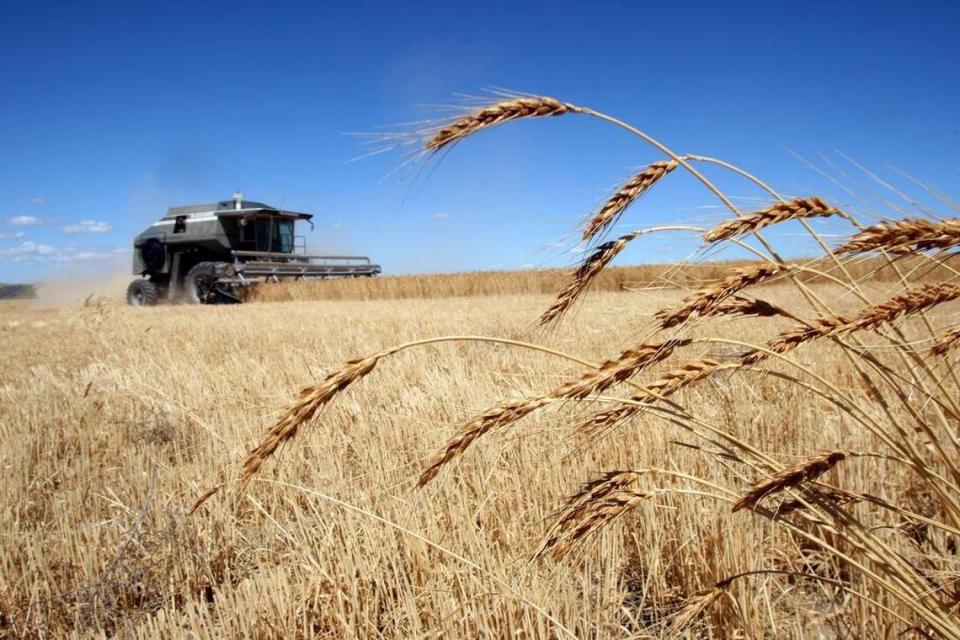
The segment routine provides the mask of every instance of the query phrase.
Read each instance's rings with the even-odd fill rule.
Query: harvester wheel
[[[233,274],[233,265],[225,263],[207,262],[199,262],[189,270],[184,279],[184,301],[193,304],[228,304],[242,302],[228,288],[218,281],[221,276]]]
[[[146,279],[136,279],[128,286],[127,295],[127,303],[133,306],[152,306],[156,304],[160,296],[160,289],[156,284]]]

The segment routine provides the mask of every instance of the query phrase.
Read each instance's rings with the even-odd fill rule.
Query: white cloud
[[[7,224],[14,226],[31,226],[40,224],[40,220],[33,216],[25,215],[13,216],[7,220]]]
[[[334,223],[330,226],[335,230],[340,230],[345,228],[345,225],[341,223]]]
[[[62,230],[67,234],[98,233],[106,233],[112,231],[113,227],[105,222],[90,220],[84,220],[77,224],[72,224],[65,226]]]
[[[442,212],[438,212],[433,215],[433,218],[437,220],[445,220],[450,218],[450,214],[448,213]]]
[[[69,254],[58,255],[57,260],[60,262],[84,262],[111,259],[113,257],[111,254],[99,252],[86,251]]]
[[[25,241],[13,246],[0,250],[0,262],[10,262],[18,264],[51,264],[65,266],[81,263],[100,262],[115,262],[120,263],[129,250],[120,248],[110,249],[87,249],[74,246],[56,247],[31,241]]]
[[[44,204],[45,200],[44,197],[39,196],[31,198],[31,203],[36,205],[40,205]]]
[[[23,232],[0,232],[0,239],[13,239],[18,240],[23,238],[26,234]]]
[[[54,246],[39,244],[32,241],[27,241],[6,249],[0,249],[0,260],[6,259],[16,262],[31,262],[42,261],[46,258],[52,256],[58,252]]]

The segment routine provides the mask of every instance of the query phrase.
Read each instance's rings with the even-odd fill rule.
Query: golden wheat
[[[765,209],[756,211],[714,227],[703,234],[704,240],[711,243],[734,238],[748,233],[757,231],[771,225],[781,223],[789,220],[818,217],[826,217],[840,214],[839,210],[827,204],[819,198],[800,198],[778,202]]]
[[[480,108],[460,117],[433,133],[425,143],[425,149],[432,151],[437,151],[485,128],[519,119],[560,115],[579,112],[580,108],[569,103],[562,103],[551,97],[519,97]]]
[[[837,255],[860,253],[884,249],[897,253],[906,253],[936,249],[944,250],[960,245],[960,219],[955,218],[939,221],[917,218],[882,223],[865,228],[834,251]]]
[[[732,508],[734,512],[747,508],[752,508],[762,499],[769,496],[814,480],[824,474],[846,458],[846,454],[839,451],[824,451],[783,470],[766,480],[753,485],[745,495],[736,502]]]
[[[591,219],[587,222],[582,237],[583,241],[588,241],[601,233],[616,221],[628,207],[664,177],[680,165],[676,160],[656,161],[624,183],[614,195],[610,197]]]

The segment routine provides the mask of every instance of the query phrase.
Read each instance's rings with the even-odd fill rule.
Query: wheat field
[[[406,341],[441,335],[489,335],[524,341],[549,296],[526,295],[422,300],[265,303],[223,308],[167,307],[136,309],[109,303],[44,310],[13,303],[0,307],[0,338],[6,361],[0,419],[3,448],[3,564],[0,581],[3,632],[13,637],[207,637],[516,637],[641,637],[664,633],[661,623],[688,599],[725,575],[755,567],[793,567],[797,561],[830,563],[767,522],[697,495],[658,495],[588,547],[576,562],[530,562],[563,495],[608,468],[671,467],[718,482],[727,474],[681,430],[654,418],[639,419],[615,439],[583,439],[569,429],[588,406],[546,410],[470,452],[447,476],[418,491],[416,476],[457,424],[500,399],[545,390],[584,370],[583,366],[543,352],[477,342],[442,343],[398,354],[348,391],[270,463],[244,493],[213,496],[192,516],[187,513],[195,497],[234,468],[299,387],[317,380],[352,357]],[[834,409],[781,381],[741,372],[679,394],[707,419],[735,426],[742,439],[773,445],[786,462],[826,448],[871,449],[871,440]],[[872,634],[887,627],[882,617],[856,616],[862,630],[844,630],[840,613],[861,606],[826,586],[773,578],[737,585],[737,607],[692,634],[801,637]],[[597,294],[544,341],[553,348],[598,362],[616,352],[624,337],[623,316],[637,320],[636,339],[655,309],[680,299],[681,290]],[[893,463],[868,458],[840,467],[838,483],[927,510],[938,509],[928,490]],[[859,382],[846,374],[836,347],[811,344],[800,360],[822,365],[837,384],[854,394],[862,393]],[[761,292],[773,302],[797,297],[788,286],[772,285]],[[729,335],[750,335],[758,320],[726,321]]]
[[[674,152],[634,127],[589,108],[545,97],[509,96],[420,133],[419,142],[429,155],[490,127],[545,116],[594,117],[649,142],[666,156],[625,182],[583,225],[584,258],[570,273],[477,274],[284,284],[259,290],[251,304],[229,307],[128,308],[98,297],[64,309],[8,303],[0,307],[0,347],[5,358],[0,412],[4,552],[0,569],[0,633],[13,637],[752,638],[960,638],[960,463],[958,277],[959,221],[927,211],[870,225],[819,195],[784,197],[754,176],[721,160]],[[698,232],[706,248],[732,243],[758,259],[750,262],[661,265],[614,271],[613,262],[642,229],[606,241],[604,235],[642,194],[681,169],[693,175],[730,210],[730,217]],[[743,212],[693,164],[732,170],[771,198],[762,208]],[[822,255],[786,261],[766,232],[788,222],[820,246]],[[847,224],[847,236],[827,242],[816,226],[826,218]]]

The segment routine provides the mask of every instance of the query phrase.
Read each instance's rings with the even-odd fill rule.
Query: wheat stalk
[[[580,113],[582,109],[570,103],[563,103],[551,97],[519,97],[479,108],[456,119],[447,125],[434,132],[424,145],[428,151],[437,151],[485,128],[515,120],[538,117],[562,115],[568,113]]]
[[[846,454],[840,451],[824,451],[783,470],[766,480],[753,485],[743,497],[735,503],[732,509],[733,512],[746,508],[753,508],[759,501],[765,497],[811,481],[822,475],[846,458]]]
[[[863,229],[834,252],[838,254],[851,254],[883,249],[896,253],[906,253],[936,249],[944,250],[960,245],[960,219],[954,218],[937,222],[925,219],[906,219],[881,223]]]
[[[831,216],[841,214],[839,210],[827,204],[819,198],[800,198],[777,202],[768,208],[750,213],[730,221],[721,224],[709,230],[702,235],[707,242],[716,242],[729,239],[762,229],[771,225],[794,219]]]
[[[677,160],[667,160],[653,163],[624,183],[616,193],[612,195],[587,223],[582,237],[583,241],[588,241],[596,236],[609,226],[635,201],[660,180],[679,166]]]

